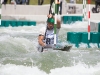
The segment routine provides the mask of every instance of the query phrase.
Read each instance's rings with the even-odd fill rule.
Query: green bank
[[[38,4],[38,0],[30,0],[29,4],[32,5],[37,5]],[[42,4],[49,4],[50,2],[50,0],[44,0],[44,3]],[[76,0],[76,3],[81,4],[82,4],[83,0]],[[92,4],[96,3],[94,1],[96,0],[91,0],[91,4]],[[69,0],[65,0],[69,3],[71,1]],[[10,3],[10,0],[8,0],[8,3]],[[88,0],[87,0],[87,4],[88,2]]]

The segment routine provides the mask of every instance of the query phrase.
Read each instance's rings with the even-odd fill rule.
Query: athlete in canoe
[[[47,23],[46,27],[41,28],[40,31],[38,38],[38,42],[39,44],[38,49],[41,53],[43,50],[41,49],[46,48],[53,48],[54,46],[54,19],[55,17],[54,16],[50,14],[51,15],[47,15],[48,19],[47,18]],[[56,35],[56,41],[58,41],[58,33],[61,27],[61,20],[57,18],[57,24],[56,29],[56,33],[57,37]]]

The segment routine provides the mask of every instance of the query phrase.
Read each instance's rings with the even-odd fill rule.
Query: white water
[[[8,28],[2,27],[0,29],[0,75],[100,75],[100,49],[96,48],[96,46],[95,44],[91,44],[92,48],[90,49],[86,48],[86,45],[84,44],[80,44],[81,48],[76,48],[74,45],[70,52],[53,51],[43,52],[45,53],[40,53],[36,50],[37,42],[37,38],[39,31],[39,29],[46,25],[40,24],[36,25],[38,26],[33,26],[27,27],[29,26],[19,27],[6,27]],[[65,42],[66,38],[66,33],[69,31],[87,31],[88,22],[77,22],[75,23],[70,25],[66,24],[67,25],[62,25],[62,27],[59,33],[59,38],[62,39],[63,42]],[[62,38],[63,36],[63,40]]]
[[[48,74],[41,70],[36,67],[31,67],[20,65],[9,64],[0,66],[0,75],[100,75],[100,63],[94,66],[90,66],[90,67],[84,64],[80,63],[77,63],[79,64],[69,67],[64,67],[60,68],[52,69],[49,74]]]

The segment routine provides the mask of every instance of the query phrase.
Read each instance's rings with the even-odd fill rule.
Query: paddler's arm
[[[57,18],[57,28],[60,29],[61,27],[61,20]],[[51,14],[47,15],[48,19],[49,18],[53,17],[55,20],[55,17]]]
[[[44,40],[44,36],[43,35],[39,35],[38,38],[38,42],[43,48],[46,44],[42,41]]]

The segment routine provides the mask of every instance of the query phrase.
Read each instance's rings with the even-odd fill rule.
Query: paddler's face
[[[48,29],[51,29],[49,30],[53,29],[54,25],[53,23],[48,23],[47,27],[48,25]]]

